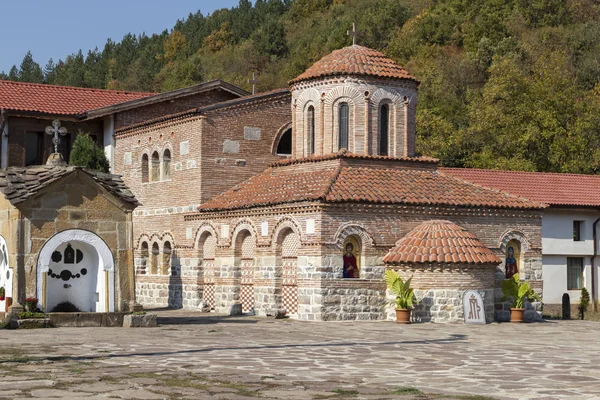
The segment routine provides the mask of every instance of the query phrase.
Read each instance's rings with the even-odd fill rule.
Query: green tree
[[[34,61],[32,55],[29,50],[22,61],[20,68],[19,76],[19,80],[24,82],[43,83],[43,75],[42,70],[39,64]]]
[[[88,133],[84,133],[80,130],[73,144],[70,156],[69,164],[75,166],[79,166],[106,173],[109,172],[109,162],[105,154],[103,149],[98,146],[93,140]]]

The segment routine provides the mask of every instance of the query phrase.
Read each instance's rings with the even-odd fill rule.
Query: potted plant
[[[4,301],[5,299],[5,288],[2,286],[0,286],[0,301]]]
[[[513,275],[510,279],[503,281],[502,286],[503,298],[502,296],[501,301],[506,301],[511,300],[511,305],[510,312],[511,310],[510,322],[515,323],[522,323],[525,309],[524,306],[525,301],[532,301],[534,300],[541,301],[540,296],[532,289],[527,281],[521,281],[519,278],[519,273]]]
[[[393,292],[395,296],[395,300],[389,303],[395,306],[397,321],[397,323],[406,324],[410,323],[411,312],[412,310],[412,305],[416,303],[416,299],[414,297],[414,290],[410,286],[412,277],[405,281],[404,282],[396,270],[387,269],[384,275],[388,289]]]
[[[25,307],[27,311],[32,312],[36,312],[38,303],[38,299],[34,297],[29,297],[25,299]]]

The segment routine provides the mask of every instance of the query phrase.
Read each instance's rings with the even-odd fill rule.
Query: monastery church
[[[251,94],[219,80],[164,94],[119,94],[131,99],[96,105],[65,116],[54,111],[34,115],[39,126],[57,117],[71,125],[70,133],[80,124],[97,126],[98,140],[110,156],[112,176],[74,167],[17,165],[0,172],[2,247],[13,249],[0,258],[13,265],[12,275],[25,274],[9,285],[16,300],[38,294],[47,312],[58,302],[66,299],[89,311],[133,309],[136,301],[145,307],[202,308],[225,314],[240,303],[243,312],[264,316],[283,307],[291,317],[303,320],[381,320],[395,318],[382,276],[386,268],[394,268],[412,281],[418,303],[413,312],[414,321],[453,322],[464,320],[462,298],[466,290],[477,290],[483,297],[487,322],[509,319],[508,305],[500,302],[502,280],[517,272],[539,292],[543,293],[542,218],[546,204],[465,180],[450,170],[438,169],[438,160],[415,154],[418,81],[383,53],[354,44],[326,55],[289,83],[289,88]],[[0,93],[0,108],[8,109],[3,118],[9,128],[32,116],[2,104]],[[13,130],[3,140],[3,166],[24,146],[12,143]],[[526,319],[540,319],[542,303],[533,303],[526,312]],[[86,276],[94,275],[94,281],[86,282],[77,260],[93,260]],[[70,281],[58,279],[68,271]]]

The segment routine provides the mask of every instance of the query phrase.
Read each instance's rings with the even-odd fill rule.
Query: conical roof
[[[357,45],[353,45],[335,51],[325,56],[311,66],[303,73],[289,82],[291,84],[306,80],[335,75],[364,75],[378,77],[397,79],[408,79],[416,81],[408,72],[394,61],[380,52],[369,48]]]
[[[397,242],[395,246],[389,250],[383,260],[387,264],[409,264],[449,263],[472,264],[500,264],[501,260],[474,235],[463,228],[447,220],[430,220],[422,223]]]

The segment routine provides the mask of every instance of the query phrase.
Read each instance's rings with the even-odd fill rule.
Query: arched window
[[[155,275],[158,273],[158,263],[160,252],[159,248],[158,243],[153,243],[152,247],[152,251],[150,263],[150,274]]]
[[[348,149],[349,142],[348,138],[349,136],[349,107],[347,102],[343,102],[339,104],[339,143],[338,147],[341,151],[341,149]]]
[[[292,129],[290,128],[283,133],[278,143],[276,153],[278,155],[291,155],[292,153]]]
[[[385,104],[381,106],[379,116],[379,155],[388,156],[389,139],[389,105]]]
[[[141,243],[140,250],[140,261],[139,268],[137,268],[138,274],[142,275],[147,273],[149,257],[149,248],[148,243],[144,241],[144,242]]]
[[[308,107],[306,121],[307,136],[309,141],[308,146],[309,154],[315,154],[315,111],[312,105]]]
[[[142,162],[141,166],[142,170],[142,182],[145,183],[149,181],[149,158],[147,154],[142,155]]]
[[[163,152],[162,169],[162,178],[163,180],[167,180],[171,179],[171,154],[169,149],[165,149],[164,154]]]
[[[171,260],[172,250],[170,242],[169,243],[168,241],[164,243],[163,248],[163,256],[161,264],[161,275],[170,275],[171,269]]]
[[[158,152],[155,151],[152,155],[151,164],[151,168],[150,181],[152,182],[159,181],[160,179],[160,167],[159,156]]]

